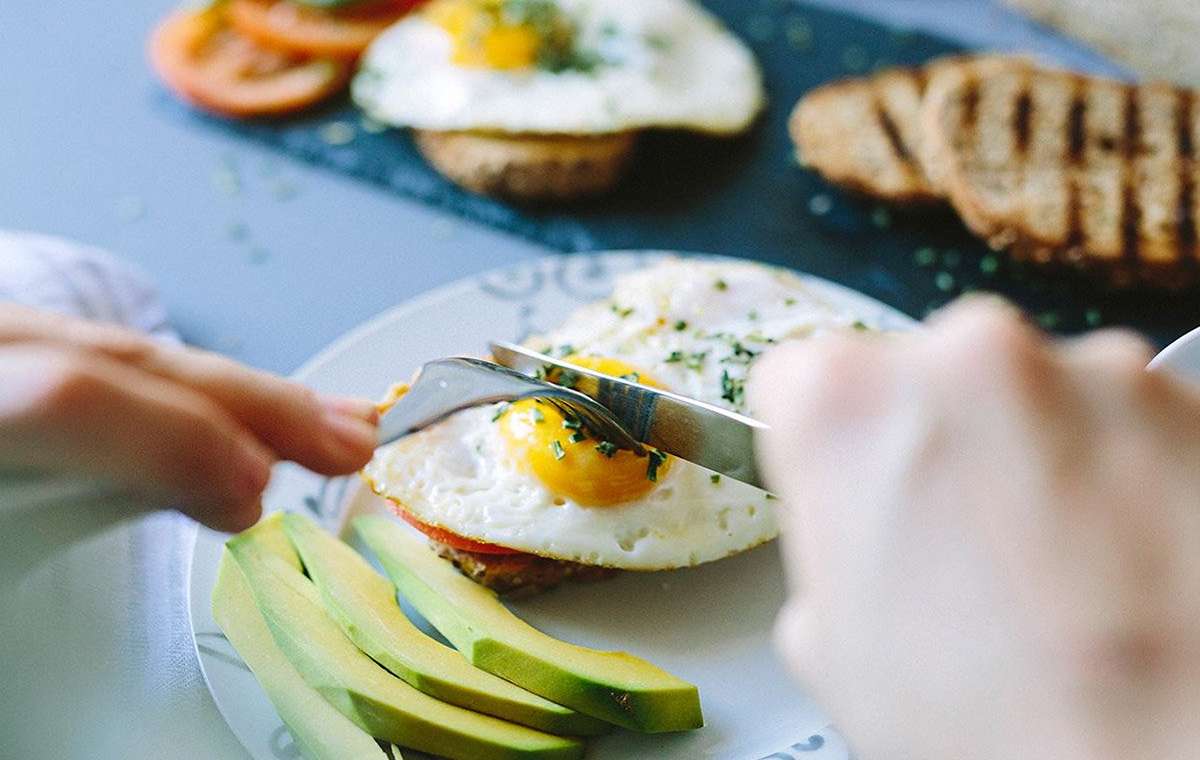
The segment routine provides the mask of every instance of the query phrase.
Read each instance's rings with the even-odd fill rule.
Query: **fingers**
[[[5,366],[6,397],[0,409],[0,459],[7,464],[51,472],[79,472],[104,478],[141,495],[181,501],[181,510],[217,530],[236,531],[255,523],[260,513],[259,497],[269,478],[274,456],[237,419],[204,395],[101,356],[57,348],[25,345],[0,347],[0,365]]]
[[[187,386],[218,404],[282,458],[290,459],[322,474],[340,474],[356,470],[368,461],[374,449],[377,414],[373,405],[366,400],[322,397],[298,384],[241,365],[219,355],[188,348],[165,346],[140,335],[114,326],[43,313],[19,307],[1,307],[0,312],[0,343],[23,341],[54,342],[103,355],[156,376]]]

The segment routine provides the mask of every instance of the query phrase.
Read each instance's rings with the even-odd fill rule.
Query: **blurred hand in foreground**
[[[1200,393],[1180,380],[1143,370],[1151,354],[1138,339],[1113,331],[1068,342],[1050,343],[999,302],[970,298],[932,319],[927,329],[903,336],[836,336],[778,348],[757,366],[750,387],[755,410],[772,428],[759,443],[768,478],[782,498],[783,547],[791,591],[775,632],[783,655],[865,760],[996,760],[1028,755],[1062,760],[1193,757],[1200,742]]]
[[[374,449],[376,417],[374,406],[366,400],[322,397],[302,386],[199,350],[165,345],[121,328],[51,314],[0,303],[0,470],[93,476],[135,496],[177,506],[192,518],[218,530],[236,531],[254,524],[260,513],[260,496],[269,479],[270,467],[278,459],[291,459],[322,474],[348,474],[365,464]]]

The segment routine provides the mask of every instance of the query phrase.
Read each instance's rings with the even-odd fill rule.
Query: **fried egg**
[[[366,53],[351,89],[355,102],[373,118],[388,125],[440,131],[498,131],[507,133],[600,134],[644,128],[679,128],[724,134],[743,132],[761,109],[764,101],[761,74],[752,53],[705,10],[689,0],[434,0],[423,11],[409,15],[378,37]]]
[[[470,409],[379,450],[363,472],[373,490],[405,509],[419,521],[474,540],[552,558],[625,569],[652,570],[690,566],[738,553],[774,538],[778,534],[773,500],[768,493],[668,455],[639,456],[604,445],[549,405],[531,400]],[[618,279],[610,299],[583,307],[552,333],[527,341],[531,347],[605,374],[620,376],[749,414],[743,387],[751,364],[772,344],[858,324],[855,316],[827,303],[793,274],[752,263],[668,259]]]

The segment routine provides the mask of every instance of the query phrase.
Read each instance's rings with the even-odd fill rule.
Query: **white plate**
[[[513,605],[518,614],[536,626],[566,640],[595,647],[626,650],[649,659],[699,686],[706,722],[704,729],[676,735],[648,736],[619,731],[590,743],[588,758],[595,760],[638,758],[712,758],[845,760],[848,750],[819,711],[786,674],[771,645],[770,630],[784,594],[781,566],[773,544],[739,556],[683,571],[623,575],[601,583],[571,586]],[[640,267],[663,254],[627,252],[551,257],[453,283],[393,309],[344,336],[304,366],[296,377],[321,391],[379,397],[395,380],[407,377],[424,361],[451,354],[482,354],[489,339],[517,340],[557,324],[579,305],[608,296],[614,275]],[[255,760],[280,760],[299,756],[272,706],[213,621],[209,603],[224,536],[201,530],[195,547],[190,588],[191,619],[200,666],[222,715]],[[348,514],[378,508],[378,500],[354,478],[327,479],[290,465],[279,465],[264,500],[268,509],[306,512],[334,532],[340,532]],[[867,323],[889,329],[909,329],[913,321],[872,299],[827,281],[805,278],[810,286],[836,304],[856,311]]]

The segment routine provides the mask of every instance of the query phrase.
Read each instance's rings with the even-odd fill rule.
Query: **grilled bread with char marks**
[[[1036,66],[1022,59],[992,59],[974,64],[942,68],[930,78],[921,113],[921,161],[932,181],[950,200],[967,225],[997,249],[1008,249],[1015,258],[1042,264],[1067,265],[1096,272],[1117,288],[1142,283],[1175,288],[1195,283],[1197,271],[1197,143],[1200,138],[1195,92],[1163,84],[1140,86]]]
[[[832,182],[871,196],[895,202],[935,201],[938,195],[926,178],[917,160],[919,140],[919,112],[926,81],[926,70],[918,68],[890,68],[869,77],[843,80],[814,89],[799,101],[789,118],[789,129],[801,163],[815,170]]]

